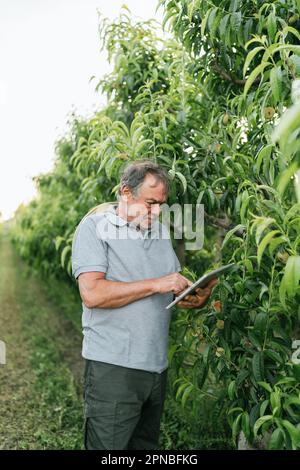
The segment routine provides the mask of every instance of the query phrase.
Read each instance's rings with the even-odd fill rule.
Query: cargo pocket
[[[115,440],[117,401],[106,401],[98,400],[96,401],[89,401],[89,403],[85,403],[84,424],[84,444],[86,450],[115,450]]]

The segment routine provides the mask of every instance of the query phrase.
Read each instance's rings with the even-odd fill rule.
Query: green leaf
[[[68,246],[65,246],[61,254],[61,264],[63,268],[65,267],[65,263],[67,255],[70,253],[71,253],[71,246],[67,245]]]
[[[294,72],[296,76],[299,76],[300,72],[300,57],[298,55],[294,54],[292,54],[289,58],[289,59],[292,63],[294,67]]]
[[[256,437],[259,430],[261,426],[268,422],[273,420],[273,416],[271,415],[266,415],[262,417],[261,417],[256,421],[253,430],[255,438]]]
[[[297,200],[300,204],[300,169],[297,169],[296,173],[294,175],[294,185],[296,197]]]
[[[295,45],[291,45],[285,44],[287,45],[282,45],[277,47],[272,51],[273,55],[277,52],[281,51],[282,50],[287,50],[292,51],[299,54],[300,52],[300,46]]]
[[[144,152],[141,152],[144,147],[148,145],[148,148],[150,148],[149,146],[153,144],[152,140],[148,139],[146,139],[141,142],[139,142],[136,146],[132,148],[133,154],[134,155],[138,155]],[[144,151],[145,153],[145,150]],[[149,150],[148,151],[149,153]]]
[[[295,28],[290,26],[287,26],[282,29],[282,34],[285,34],[289,32],[292,34],[300,41],[300,34]]]
[[[244,259],[243,262],[246,269],[249,274],[253,274],[253,265],[251,260],[249,259]]]
[[[244,411],[243,408],[239,407],[233,407],[235,408],[231,408],[228,412],[228,416],[229,416],[237,411],[243,412]]]
[[[167,23],[169,20],[175,17],[176,13],[177,12],[172,9],[165,14],[163,19],[162,26],[163,31],[165,31]],[[168,27],[168,30],[170,30],[172,22],[171,20],[170,23]]]
[[[172,180],[175,178],[175,174],[176,174],[175,170],[172,168],[168,170],[168,173]]]
[[[279,236],[274,239],[272,239],[269,245],[269,253],[270,257],[273,257],[274,250],[281,244],[286,242],[286,240],[283,236]]]
[[[228,242],[237,230],[244,229],[246,228],[245,225],[239,224],[232,229],[227,232],[225,237],[224,238],[222,245],[222,250]]]
[[[283,431],[279,428],[277,429],[275,429],[272,434],[270,440],[268,444],[268,449],[271,450],[278,450],[282,449],[284,439],[284,435]]]
[[[66,268],[69,275],[72,276],[72,262],[71,258],[70,258],[67,264],[67,268]]]
[[[272,361],[275,361],[275,363],[283,364],[285,359],[284,360],[284,356],[282,354],[278,354],[278,353],[274,351],[269,349],[265,349],[264,352],[266,356],[272,359]]]
[[[185,194],[187,187],[187,181],[184,175],[180,172],[176,171],[175,174],[181,182],[183,187],[183,191]]]
[[[197,8],[196,3],[195,1],[191,1],[188,5],[188,10],[187,12],[189,20],[192,21],[192,19],[193,15]]]
[[[294,175],[298,168],[298,163],[295,161],[285,170],[281,172],[280,176],[277,183],[277,188],[280,195],[283,195],[288,185],[292,181],[291,179]]]
[[[216,197],[214,193],[211,189],[212,188],[207,188],[206,193],[208,197],[210,204],[210,209],[213,209],[215,205]]]
[[[270,384],[269,384],[266,382],[262,381],[258,381],[257,383],[266,390],[270,393],[272,392],[272,388],[271,388]]]
[[[180,347],[178,344],[174,344],[171,346],[170,347],[168,351],[168,360],[171,364],[174,355],[176,352]]]
[[[183,409],[187,400],[194,388],[194,385],[192,384],[185,388],[183,395],[182,396],[182,398],[181,402]]]
[[[233,401],[236,393],[236,383],[234,379],[233,381],[231,381],[228,387],[228,395],[230,400]]]
[[[251,73],[246,82],[244,88],[244,96],[245,98],[250,88],[256,79],[260,74],[262,74],[266,67],[272,65],[268,62],[263,62],[257,66]]]
[[[259,51],[264,50],[264,47],[262,46],[257,46],[249,52],[245,60],[245,62],[243,68],[243,77],[245,77],[247,70],[251,62],[255,56]]]
[[[276,32],[277,28],[276,27],[276,17],[273,11],[269,14],[269,15],[267,19],[267,25],[268,35],[271,41],[271,43],[274,39]]]
[[[286,384],[291,385],[289,384],[295,385],[296,381],[295,378],[291,377],[286,377],[282,379],[280,379],[280,380],[276,382],[276,385]]]
[[[208,20],[207,24],[210,31],[212,31],[216,15],[219,9],[217,8],[219,7],[215,7],[211,12],[208,18]]]
[[[270,81],[272,92],[274,98],[277,102],[280,101],[281,97],[282,87],[282,72],[280,67],[275,66],[271,69],[270,74]]]
[[[285,304],[285,299],[286,295],[289,297],[293,297],[299,284],[300,278],[300,256],[289,256],[284,271],[284,275],[281,281],[279,292],[280,300],[284,306]]]
[[[242,15],[241,11],[236,11],[231,15],[230,22],[232,29],[236,32],[238,32],[240,28],[241,27]]]
[[[279,393],[277,391],[270,393],[270,401],[272,409],[274,415],[278,413],[278,412],[281,408],[281,401]]]
[[[300,364],[293,364],[293,374],[296,380],[300,383]]]
[[[254,326],[254,332],[262,336],[265,333],[268,320],[268,315],[264,312],[259,312],[256,317],[255,319]]]
[[[250,331],[249,330],[248,335],[249,339],[254,346],[258,349],[261,350],[262,348],[262,346],[260,338],[256,337],[258,336],[256,335]]]
[[[206,345],[204,351],[202,355],[203,364],[205,365],[209,364],[208,363],[209,354],[211,350],[211,345],[207,344],[209,345]]]
[[[189,384],[185,382],[183,383],[178,387],[175,398],[177,400],[182,392],[184,391],[182,390],[186,390],[184,389],[189,386]]]
[[[261,352],[255,352],[252,359],[252,368],[254,377],[257,382],[263,382],[264,380],[264,372],[263,353]]]
[[[300,406],[300,398],[296,396],[293,396],[289,398],[284,402],[284,407],[286,406],[295,405]]]
[[[273,230],[266,235],[260,243],[258,247],[257,254],[257,258],[258,264],[260,267],[261,260],[264,252],[267,246],[276,234],[281,233],[280,230]]]
[[[249,196],[248,191],[244,191],[242,197],[242,204],[240,210],[240,218],[242,222],[246,222],[248,218],[247,213],[248,207],[250,203],[250,201],[254,199],[255,198],[254,195],[250,195]]]
[[[260,406],[260,416],[264,416],[266,410],[269,404],[269,400],[267,399],[263,401]]]
[[[235,442],[240,430],[240,423],[243,413],[240,413],[235,420],[232,425],[232,435],[234,442]]]
[[[246,437],[247,438],[249,439],[251,434],[250,423],[249,416],[248,412],[245,411],[242,415],[242,426],[241,426],[244,433]]]
[[[121,9],[125,9],[130,15],[131,13],[131,12],[127,5],[126,4],[122,4]]]
[[[299,448],[300,446],[300,432],[293,424],[286,420],[282,420],[281,423],[286,429],[288,432],[291,438],[293,445],[294,448]]]
[[[224,35],[226,31],[228,21],[230,17],[230,14],[226,14],[222,19],[220,22],[219,27],[220,36],[223,41],[224,41]]]
[[[55,247],[57,251],[58,251],[63,241],[65,241],[65,238],[61,236],[57,236],[55,239]]]
[[[210,36],[212,40],[214,40],[216,35],[217,30],[220,22],[223,17],[223,12],[219,9],[218,8],[218,12],[214,20],[212,25],[208,28],[210,28]]]
[[[251,234],[256,227],[255,239],[257,246],[259,243],[262,235],[264,231],[270,224],[275,223],[276,223],[276,219],[269,217],[256,217],[253,222],[251,228]]]
[[[266,37],[261,37],[257,35],[254,35],[254,37],[248,41],[245,45],[245,49],[247,50],[249,45],[254,43],[258,43],[263,45],[264,47],[266,44]]]
[[[288,135],[300,126],[300,103],[295,103],[290,108],[285,111],[281,118],[279,123],[272,133],[272,139],[274,143],[280,140],[286,141]]]
[[[208,9],[203,19],[202,18],[201,27],[201,35],[203,38],[205,31],[208,19],[210,14],[213,9],[213,7],[212,7]]]

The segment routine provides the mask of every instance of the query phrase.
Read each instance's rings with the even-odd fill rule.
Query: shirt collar
[[[123,226],[128,225],[128,221],[122,218],[116,214],[116,208],[119,206],[116,204],[112,204],[106,209],[105,214],[106,218],[113,224],[117,226]]]
[[[127,225],[130,228],[137,230],[135,225],[134,222],[129,222],[118,215],[117,216],[116,210],[118,206],[118,204],[111,204],[106,210],[104,213],[106,217],[109,221],[111,223],[118,227],[123,227]],[[143,238],[146,237],[148,232],[154,233],[157,234],[159,233],[159,221],[155,220],[151,227],[148,229],[140,231]]]

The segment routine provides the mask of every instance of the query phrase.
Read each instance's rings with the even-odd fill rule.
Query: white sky
[[[99,53],[98,24],[97,8],[104,16],[114,19],[119,15],[121,6],[125,3],[134,15],[144,19],[155,18],[161,22],[162,12],[161,8],[156,14],[157,0],[0,0],[0,211],[5,219],[10,218],[20,203],[29,201],[35,194],[35,188],[31,178],[35,175],[49,171],[53,165],[55,139],[64,133],[69,113],[75,109],[81,114],[86,115],[99,108],[105,103],[105,98],[94,92],[98,79],[110,70],[105,53]],[[89,78],[94,75],[98,77],[89,83]]]

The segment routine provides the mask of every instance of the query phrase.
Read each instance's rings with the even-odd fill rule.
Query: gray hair
[[[118,193],[119,197],[124,186],[128,187],[134,196],[137,196],[141,185],[142,185],[147,174],[151,174],[155,177],[157,182],[162,182],[165,186],[167,193],[169,190],[170,180],[168,172],[162,167],[158,164],[150,160],[145,159],[132,163],[128,164],[123,170],[121,177],[120,185]]]

